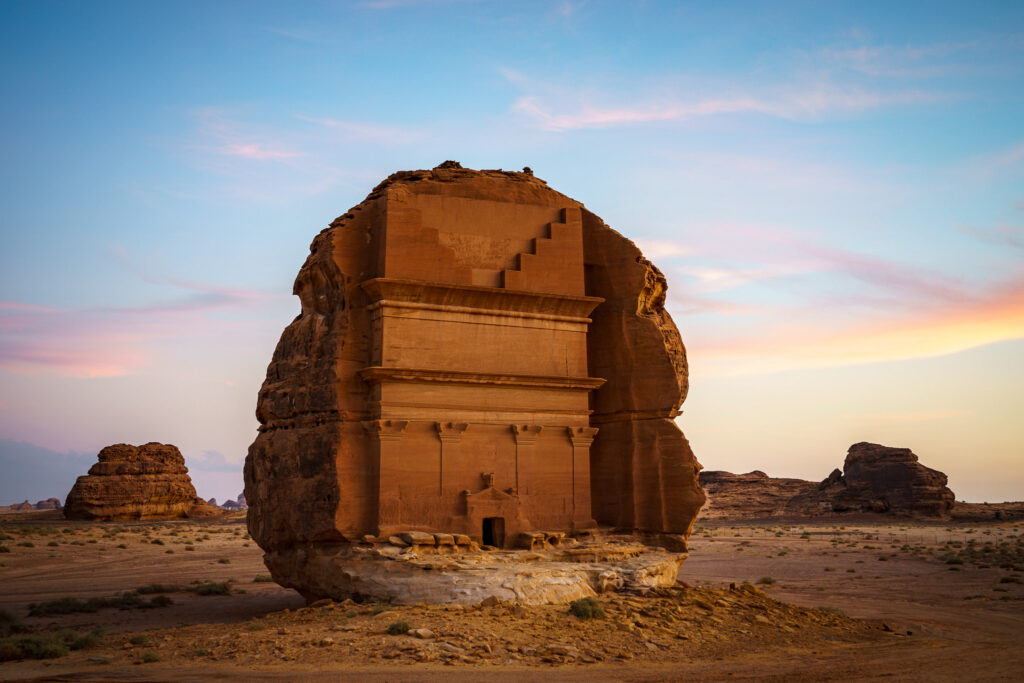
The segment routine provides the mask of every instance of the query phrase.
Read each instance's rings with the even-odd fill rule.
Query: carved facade
[[[528,174],[443,168],[395,174],[315,239],[295,286],[303,310],[282,336],[259,398],[260,434],[250,449],[245,470],[250,530],[268,554],[293,552],[304,545],[358,540],[412,530],[465,534],[479,543],[508,547],[524,530],[579,531],[599,524],[675,537],[683,544],[704,497],[695,479],[699,466],[673,420],[686,393],[686,360],[679,334],[664,308],[664,278],[632,244],[574,201]]]

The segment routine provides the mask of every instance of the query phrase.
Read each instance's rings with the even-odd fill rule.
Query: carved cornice
[[[433,382],[453,384],[489,385],[565,389],[594,390],[603,385],[606,380],[599,378],[538,375],[500,374],[444,370],[446,371],[408,368],[400,368],[375,366],[365,368],[359,372],[360,378],[371,384],[386,382]]]
[[[605,299],[598,297],[576,296],[533,292],[469,285],[457,285],[391,278],[373,278],[360,284],[372,301],[370,309],[385,305],[416,305],[420,307],[454,307],[469,313],[475,312],[500,315],[509,313],[528,314],[549,319],[559,319],[568,318],[578,322],[589,322],[588,315]]]

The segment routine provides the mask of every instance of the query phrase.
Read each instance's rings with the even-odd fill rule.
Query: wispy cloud
[[[1024,226],[1012,226],[1008,224],[1002,223],[992,228],[977,228],[966,226],[958,226],[957,230],[963,233],[998,246],[1008,246],[1017,249],[1024,249]]]
[[[164,340],[178,340],[214,333],[247,329],[251,323],[226,320],[215,315],[219,312],[266,306],[268,301],[289,299],[284,295],[215,286],[179,280],[164,280],[179,290],[192,292],[187,296],[146,306],[128,307],[107,307],[64,310],[17,304],[6,306],[0,316],[0,367],[15,373],[29,375],[48,373],[77,378],[91,378],[126,375],[141,369],[151,362],[155,353],[154,343]]]
[[[296,119],[308,122],[336,132],[346,139],[369,140],[396,144],[409,142],[421,138],[423,134],[419,131],[405,127],[383,125],[326,118],[311,117],[303,115],[295,115]]]
[[[298,153],[281,150],[268,149],[256,143],[251,143],[247,144],[236,144],[228,145],[223,148],[223,152],[228,155],[257,160],[277,160],[294,158],[300,156]]]
[[[719,115],[756,114],[791,120],[816,120],[834,114],[848,114],[895,105],[928,104],[950,99],[953,95],[916,89],[874,89],[838,82],[823,76],[814,80],[753,87],[735,86],[721,88],[721,94],[699,97],[629,92],[596,94],[571,87],[556,87],[550,84],[533,81],[514,69],[504,68],[498,71],[508,82],[528,92],[514,100],[511,110],[537,123],[542,129],[552,132],[613,127],[664,122],[676,122]]]
[[[900,412],[851,414],[841,414],[840,419],[858,425],[886,425],[925,422],[950,419],[972,415],[974,411],[966,410],[944,410],[940,411]]]
[[[816,315],[809,310],[804,318],[795,320],[791,315],[781,319],[789,321],[763,327],[754,335],[735,335],[716,339],[688,340],[691,354],[701,357],[698,366],[707,374],[738,375],[803,368],[814,368],[902,360],[946,355],[1001,341],[1024,338],[1024,276],[991,287],[969,298],[928,309],[913,310],[895,318],[859,316],[845,321],[833,311],[821,311]]]

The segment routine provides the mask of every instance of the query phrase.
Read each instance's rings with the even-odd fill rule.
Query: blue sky
[[[314,235],[392,172],[457,159],[470,168],[519,168],[526,166],[639,243],[669,277],[669,305],[690,351],[693,388],[680,421],[705,467],[822,479],[859,439],[912,448],[930,465],[950,473],[952,489],[968,500],[1024,499],[1024,134],[1024,5],[1017,3],[829,3],[523,2],[382,0],[377,2],[265,3],[7,2],[0,4],[0,202],[0,437],[61,452],[97,450],[110,442],[170,441],[182,447],[203,495],[236,496],[241,478],[223,463],[240,462],[255,433],[254,402],[277,336],[299,308],[290,286]]]

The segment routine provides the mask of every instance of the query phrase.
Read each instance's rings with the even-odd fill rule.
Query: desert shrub
[[[229,595],[231,592],[230,582],[217,582],[207,581],[205,582],[200,582],[192,586],[189,590],[197,595],[209,596],[212,595]]]
[[[759,584],[771,585],[777,582],[773,577],[769,576],[763,576],[756,582]]]
[[[274,582],[273,578],[269,575],[258,575],[254,577],[253,582],[256,583],[270,582]]]
[[[153,594],[166,593],[181,592],[185,590],[181,585],[153,583],[136,588],[135,592],[139,594]]]
[[[220,558],[219,560],[218,558],[218,563],[223,564],[230,564],[231,560],[228,558]]]
[[[195,547],[191,545],[187,545],[185,548],[186,551],[195,551]]]
[[[67,645],[61,640],[50,635],[23,635],[0,640],[0,662],[24,659],[48,659],[66,656],[69,651]]]
[[[160,657],[156,653],[152,651],[147,651],[142,653],[138,661],[138,662],[143,664],[148,663],[152,663],[160,661]]]
[[[24,542],[20,542],[16,545],[23,547],[30,548],[34,548],[35,546],[33,542],[27,541],[22,541]]]
[[[29,605],[29,616],[46,616],[60,614],[83,613],[91,613],[107,608],[116,608],[121,610],[138,609],[148,609],[167,606],[172,602],[165,596],[161,596],[148,600],[143,599],[135,591],[129,591],[117,596],[110,597],[90,598],[86,600],[71,597],[67,597],[42,603],[34,603]]]
[[[74,638],[69,645],[70,649],[74,651],[86,649],[91,649],[97,647],[102,643],[104,634],[103,629],[97,628],[88,633]]]
[[[26,631],[26,627],[12,614],[4,610],[0,610],[0,637],[5,637],[17,633],[21,633]]]
[[[150,639],[148,635],[142,634],[138,634],[130,637],[128,642],[133,645],[146,647],[152,644]]]
[[[6,546],[2,545],[0,545],[0,553],[7,553],[11,552],[10,548]]]
[[[569,613],[578,618],[584,620],[605,617],[605,613],[599,602],[595,598],[589,597],[584,597],[570,603]]]
[[[1008,583],[1021,584],[1022,582],[1021,578],[1016,576],[1004,576],[1000,578],[999,583]]]
[[[397,621],[390,624],[387,628],[387,634],[395,636],[402,635],[408,632],[411,627],[409,623],[404,621]]]
[[[161,546],[165,545],[165,543],[162,539],[156,538],[149,542],[152,544],[157,545],[161,545]]]
[[[58,547],[59,545],[60,544],[56,541],[51,541],[46,544],[50,547]]]

